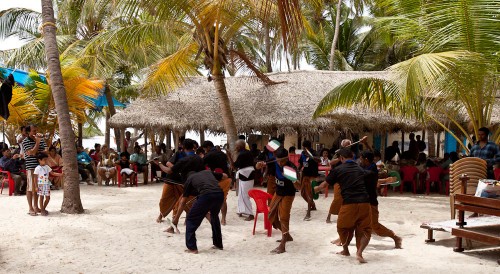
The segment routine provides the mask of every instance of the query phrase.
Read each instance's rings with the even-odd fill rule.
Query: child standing
[[[37,157],[39,164],[35,169],[34,172],[38,186],[37,187],[37,193],[39,197],[39,204],[41,211],[41,216],[47,216],[48,214],[46,208],[50,200],[50,185],[49,176],[58,177],[62,176],[62,173],[58,173],[52,172],[52,170],[47,164],[47,160],[48,156],[43,153],[38,153]]]

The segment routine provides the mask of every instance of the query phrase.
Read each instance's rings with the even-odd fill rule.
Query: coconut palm
[[[48,70],[51,76],[50,84],[52,89],[53,97],[58,115],[59,125],[59,130],[61,138],[61,147],[64,152],[63,157],[64,165],[63,169],[64,175],[64,196],[61,211],[65,213],[83,213],[83,208],[80,197],[79,180],[77,171],[76,150],[74,143],[75,136],[73,131],[66,92],[60,66],[56,35],[56,27],[52,0],[42,0],[42,10],[43,22],[42,27],[45,46],[45,53],[47,60]]]
[[[153,55],[158,52],[162,54],[168,53],[167,49],[176,49],[171,53],[163,56],[145,70],[146,74],[143,86],[143,95],[148,96],[163,94],[183,84],[186,77],[201,74],[198,69],[202,67],[208,71],[208,80],[214,82],[216,93],[218,99],[229,144],[232,145],[236,140],[237,132],[224,81],[224,74],[228,69],[228,58],[231,54],[237,68],[248,68],[268,85],[274,83],[262,74],[245,52],[230,46],[238,38],[245,26],[245,22],[253,18],[255,11],[261,11],[265,14],[269,14],[270,3],[276,3],[282,28],[281,32],[285,51],[295,46],[301,26],[300,7],[297,0],[253,1],[218,0],[214,1],[204,0],[200,1],[188,0],[177,1],[171,0],[154,0],[150,1],[130,0],[125,0],[122,7],[127,24],[110,30],[100,35],[106,49],[113,46],[114,41],[119,41],[123,48],[128,49],[138,48],[152,50]],[[152,20],[137,21],[138,13],[141,18],[150,16]]]
[[[335,29],[330,51],[329,70],[334,70],[336,66],[336,60],[339,58],[336,58],[337,52],[336,54],[338,40],[339,40],[340,31],[341,23],[340,25],[341,19],[341,15],[343,0],[337,0],[336,13],[335,18],[331,12],[331,17],[335,19]],[[348,0],[351,8],[352,12],[357,15],[362,14],[366,5],[370,4],[373,1],[363,0]]]
[[[387,68],[388,76],[383,79],[360,79],[346,83],[332,90],[320,103],[315,113],[315,118],[339,106],[347,107],[359,104],[373,108],[386,110],[394,114],[415,118],[425,122],[431,121],[438,124],[458,140],[458,135],[469,136],[469,132],[459,117],[463,117],[471,123],[472,132],[476,135],[480,127],[489,125],[497,91],[499,87],[498,74],[499,60],[498,55],[499,41],[493,37],[500,37],[500,1],[470,1],[448,0],[437,2],[378,0],[377,4],[381,7],[386,7],[399,16],[381,20],[397,39],[413,45],[415,57]],[[444,123],[449,120],[451,125]]]

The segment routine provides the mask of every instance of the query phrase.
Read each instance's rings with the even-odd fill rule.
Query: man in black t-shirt
[[[317,210],[313,199],[312,186],[311,188],[312,181],[316,180],[318,176],[318,166],[319,158],[315,151],[312,149],[312,145],[310,141],[306,140],[302,143],[303,149],[299,161],[299,169],[301,172],[301,195],[308,204],[306,215],[303,220],[309,221],[311,218],[311,210]]]
[[[282,230],[282,238],[278,247],[271,251],[271,253],[281,253],[286,252],[285,246],[287,241],[293,241],[293,239],[289,232],[290,213],[296,190],[301,186],[297,181],[292,181],[284,176],[284,166],[290,167],[294,170],[296,170],[294,165],[288,160],[288,154],[287,150],[283,148],[279,148],[276,152],[276,163],[275,161],[274,166],[276,177],[276,191],[270,204],[269,219],[274,228]],[[256,166],[258,169],[263,168],[266,164],[266,162],[258,162]]]
[[[198,250],[196,240],[196,231],[207,214],[210,213],[210,221],[212,228],[213,248],[221,250],[223,249],[221,230],[221,226],[218,215],[224,200],[224,195],[222,190],[219,186],[219,182],[214,176],[212,172],[208,170],[195,172],[195,171],[190,172],[188,177],[184,184],[184,192],[179,204],[179,209],[183,209],[189,197],[195,196],[197,197],[186,218],[186,244],[187,248],[186,252],[198,254]],[[181,213],[176,215],[171,223],[177,226]],[[222,180],[222,174],[219,173],[221,178]]]
[[[377,194],[377,185],[379,182],[392,182],[394,181],[393,177],[388,178],[384,179],[378,179],[378,172],[377,167],[374,161],[374,153],[370,151],[366,151],[362,153],[360,158],[361,162],[361,166],[368,172],[365,177],[365,182],[368,192],[370,198],[371,212],[371,227],[374,233],[381,237],[389,237],[393,239],[395,243],[395,248],[402,248],[402,239],[399,237],[391,230],[379,223],[379,216]]]
[[[345,148],[340,150],[338,154],[342,164],[333,169],[327,177],[325,182],[315,188],[315,192],[321,190],[328,184],[332,185],[339,184],[341,189],[341,194],[343,199],[343,203],[340,209],[337,221],[337,229],[343,249],[339,254],[346,256],[350,255],[348,248],[356,230],[357,259],[361,263],[367,263],[362,256],[363,251],[369,243],[371,236],[370,200],[365,181],[365,176],[367,172],[356,163],[353,159],[353,154],[351,150]]]
[[[227,155],[223,152],[216,149],[211,141],[206,141],[201,145],[205,151],[205,155],[203,158],[204,163],[212,172],[229,174],[228,163]],[[224,194],[224,201],[223,205],[221,209],[221,224],[226,226],[227,204],[226,199],[231,186],[232,178],[226,178],[219,181],[219,187],[223,190]]]

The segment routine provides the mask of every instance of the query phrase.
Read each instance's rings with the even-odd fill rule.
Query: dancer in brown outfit
[[[350,255],[348,248],[356,230],[356,244],[357,248],[356,257],[360,263],[367,263],[361,254],[370,241],[371,235],[370,201],[364,179],[367,172],[360,167],[357,163],[353,161],[353,154],[351,150],[345,148],[340,150],[338,154],[342,164],[334,169],[327,177],[325,182],[315,188],[315,191],[322,189],[328,184],[333,185],[337,183],[341,185],[341,194],[343,199],[343,203],[338,216],[337,225],[337,230],[339,234],[343,249],[339,254],[346,256]]]
[[[286,252],[285,246],[287,241],[294,241],[289,231],[290,212],[295,195],[295,190],[300,188],[300,185],[297,181],[293,182],[283,175],[285,165],[286,166],[291,167],[295,170],[294,166],[288,159],[288,153],[286,149],[281,148],[276,151],[277,162],[275,163],[276,177],[276,191],[271,202],[270,206],[269,219],[274,228],[282,230],[282,238],[278,247],[270,252],[278,254]],[[257,168],[262,168],[267,164],[264,162],[257,162]]]

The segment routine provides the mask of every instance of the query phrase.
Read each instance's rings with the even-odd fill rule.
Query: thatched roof
[[[386,78],[386,72],[367,72],[351,71],[347,72],[315,71],[298,71],[289,73],[274,73],[268,75],[272,80],[283,83],[266,87],[254,77],[243,76],[239,77],[229,77],[225,79],[226,86],[237,128],[239,132],[250,132],[254,130],[264,132],[270,132],[276,128],[280,134],[300,131],[303,134],[311,133],[332,132],[339,130],[367,131],[382,132],[400,129],[410,131],[418,129],[419,125],[408,121],[393,117],[385,113],[372,111],[365,109],[340,109],[324,117],[313,120],[312,115],[321,99],[336,86],[351,80],[368,77]],[[214,132],[224,132],[221,114],[214,84],[203,77],[195,77],[189,79],[185,86],[181,87],[165,96],[153,99],[140,99],[130,104],[128,108],[112,117],[110,124],[115,127],[159,127],[183,130],[194,130],[207,129]]]

